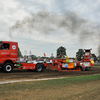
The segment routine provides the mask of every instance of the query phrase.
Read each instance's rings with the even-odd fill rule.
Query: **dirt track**
[[[45,78],[60,77],[67,77],[74,76],[89,75],[96,74],[100,74],[100,67],[93,67],[89,70],[91,71],[82,71],[68,72],[60,72],[56,71],[46,70],[43,72],[33,72],[25,70],[15,70],[11,73],[5,73],[0,70],[0,81],[8,80],[12,80],[27,79],[36,79]]]

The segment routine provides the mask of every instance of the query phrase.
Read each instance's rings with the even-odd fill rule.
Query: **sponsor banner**
[[[15,50],[16,49],[16,45],[12,45],[12,49]]]
[[[62,66],[63,67],[64,67],[68,68],[68,64],[67,63],[63,63]]]

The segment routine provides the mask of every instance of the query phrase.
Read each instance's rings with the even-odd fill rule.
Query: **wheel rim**
[[[41,71],[42,69],[41,65],[38,65],[37,68],[38,71]]]
[[[13,69],[12,68],[11,65],[7,65],[6,67],[6,71],[9,72]]]

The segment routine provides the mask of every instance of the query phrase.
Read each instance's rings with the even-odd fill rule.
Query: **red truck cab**
[[[13,68],[15,61],[17,61],[18,47],[18,43],[17,42],[5,41],[0,41],[0,69],[1,67],[4,71],[8,71],[9,72],[13,70]]]
[[[1,67],[4,72],[8,72],[8,73],[13,71],[13,68],[23,69],[30,70],[34,70],[38,72],[39,72],[43,71],[46,67],[43,63],[35,62],[28,63],[24,62],[21,62],[21,63],[17,61],[18,51],[18,43],[17,42],[5,41],[0,41],[0,69]]]

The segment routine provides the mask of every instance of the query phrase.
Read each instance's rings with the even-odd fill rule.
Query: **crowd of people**
[[[52,63],[52,59],[44,57],[38,58],[25,57],[22,58],[21,56],[19,59],[18,57],[18,62],[25,62],[29,63],[40,62]]]

